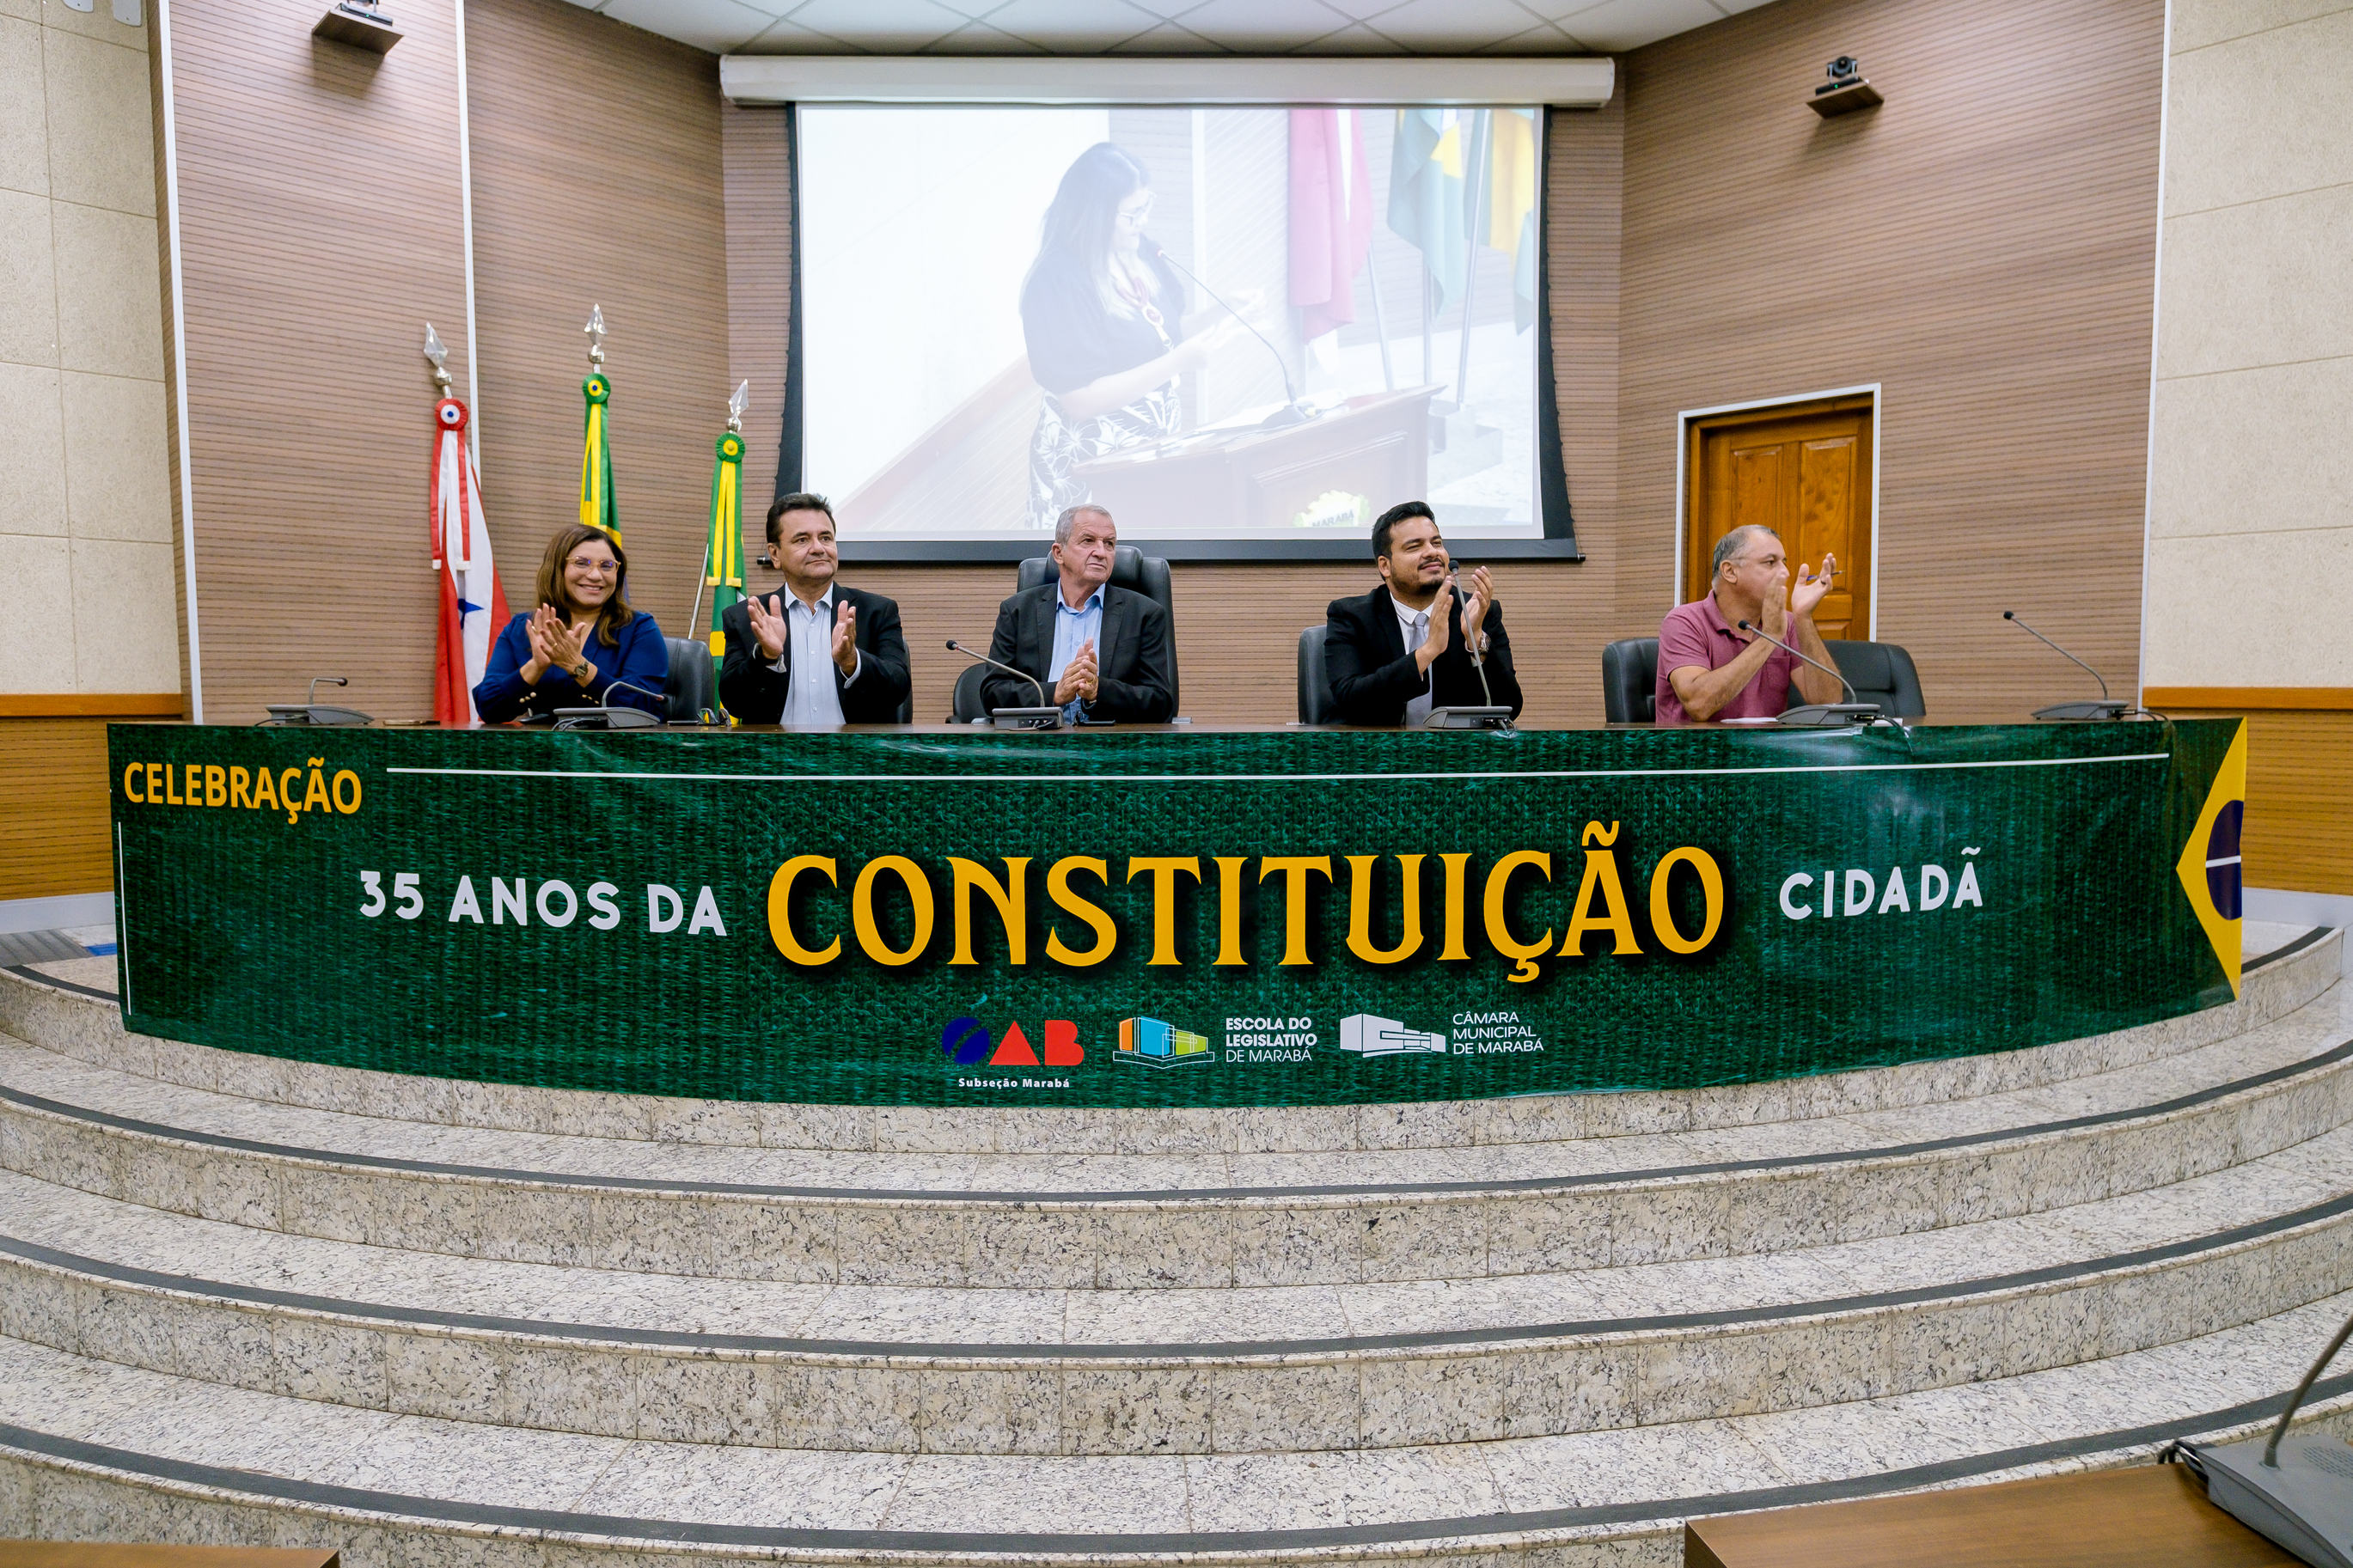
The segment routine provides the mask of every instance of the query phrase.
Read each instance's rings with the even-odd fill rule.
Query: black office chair
[[[987,666],[973,662],[958,674],[952,695],[952,711],[947,721],[953,723],[969,723],[988,718],[988,710],[982,699],[982,682],[990,670]]]
[[[1338,722],[1336,703],[1331,690],[1325,662],[1325,642],[1329,626],[1321,623],[1301,631],[1297,654],[1297,708],[1299,723],[1313,726]]]
[[[1601,656],[1605,718],[1611,723],[1654,723],[1659,640],[1656,637],[1622,639],[1606,646]]]
[[[1172,710],[1181,711],[1174,628],[1173,590],[1168,561],[1161,558],[1145,558],[1133,546],[1116,546],[1110,584],[1141,594],[1156,602],[1170,617],[1169,668]],[[1018,564],[1018,590],[1024,591],[1059,582],[1059,568],[1050,556],[1026,559]]]
[[[1906,648],[1894,644],[1832,639],[1826,642],[1834,662],[1862,701],[1877,703],[1885,716],[1911,720],[1926,718],[1925,700],[1915,664]]]
[[[897,724],[905,725],[913,723],[913,700],[911,681],[909,694],[903,699],[897,710],[894,721]]]
[[[697,723],[705,710],[717,711],[714,663],[706,643],[691,639],[665,637],[670,666],[663,689],[668,721],[682,723]]]

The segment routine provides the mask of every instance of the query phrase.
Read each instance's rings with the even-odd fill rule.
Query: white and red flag
[[[442,725],[473,725],[480,722],[471,689],[483,679],[490,645],[511,616],[495,572],[479,495],[479,474],[464,434],[470,416],[464,403],[447,395],[435,404],[436,444],[428,505],[434,569],[440,581],[434,695],[434,718]]]

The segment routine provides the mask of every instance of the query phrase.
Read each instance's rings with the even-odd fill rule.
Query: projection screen
[[[1374,516],[1399,500],[1427,499],[1453,539],[1529,540],[1568,535],[1558,451],[1544,377],[1542,109],[803,106],[795,120],[798,428],[786,427],[778,483],[830,496],[846,542],[965,544],[1039,541],[1069,504],[1109,506],[1125,540],[1284,543],[1362,539]]]

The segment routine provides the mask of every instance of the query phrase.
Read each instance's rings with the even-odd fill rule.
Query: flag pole
[[[1480,223],[1484,212],[1488,166],[1492,163],[1493,110],[1475,110],[1486,135],[1473,138],[1474,153],[1471,220],[1467,248],[1465,288],[1462,308],[1454,405],[1457,410],[1468,408],[1467,380],[1470,355],[1473,304],[1476,289],[1477,251],[1480,247]]]
[[[702,590],[711,575],[713,544],[711,533],[707,531],[702,568],[698,574],[693,605],[686,624],[691,628],[700,625],[700,605]],[[741,436],[743,416],[748,408],[748,379],[739,384],[728,401],[728,416],[725,427],[728,432]]]

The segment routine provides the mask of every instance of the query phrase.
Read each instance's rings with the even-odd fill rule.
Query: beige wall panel
[[[63,441],[67,510],[75,537],[137,541],[169,545],[173,533],[167,465],[164,387],[162,382],[69,372],[62,374]],[[171,583],[164,584],[165,598],[142,606],[142,614],[151,614],[175,594]]]
[[[41,28],[32,22],[0,17],[0,188],[45,195],[48,188],[47,158]]]
[[[2172,47],[2177,55],[2219,42],[2286,27],[2299,21],[2353,10],[2353,0],[2174,0],[2172,24]]]
[[[155,306],[160,289],[153,217],[58,201],[51,205],[58,287],[58,362],[64,369],[121,376],[153,376],[160,368],[162,356],[160,314]]]
[[[2353,75],[2344,65],[2353,55],[2353,8],[2301,26],[2279,28],[2177,55],[2173,65],[2168,139],[2180,151],[2168,180],[2166,211],[2175,216],[2342,184],[2353,174]],[[2253,82],[2263,84],[2259,98],[2247,90]]]
[[[50,204],[45,196],[0,189],[0,361],[52,367],[58,363],[57,290],[50,226]]]
[[[2353,180],[2329,187],[2171,219],[2165,234],[2165,307],[2160,312],[2158,379],[2353,354],[2353,311],[2343,305],[2353,297],[2353,247],[2345,242],[2353,230]]]
[[[16,628],[16,657],[0,665],[0,692],[62,692],[75,689],[74,630],[71,611],[70,542],[67,539],[0,534],[0,603],[13,606]]]
[[[128,26],[112,19],[111,4],[95,4],[91,11],[81,12],[58,0],[38,0],[42,23],[47,27],[142,51],[148,48],[146,28]],[[152,18],[153,0],[143,0],[142,14]]]
[[[160,606],[169,603],[174,592],[172,552],[168,543],[77,538],[72,542],[75,689],[96,693],[160,692],[173,689],[177,673],[177,649],[174,623],[156,612],[126,613],[125,606]]]
[[[2353,653],[2343,636],[2342,587],[2353,578],[2353,529],[2311,529],[2243,533],[2229,538],[2154,539],[2147,551],[2151,685],[2353,687]]]
[[[453,9],[427,5],[396,12],[405,39],[384,57],[311,37],[317,0],[179,0],[173,17],[198,599],[206,720],[235,724],[260,718],[263,704],[297,697],[311,674],[349,673],[353,705],[385,718],[428,716],[437,606],[423,518],[433,390],[418,350],[428,319],[453,348],[450,369],[464,386],[466,364]],[[143,320],[155,321],[152,248]]]
[[[2154,487],[2150,532],[2157,539],[2200,537],[2221,540],[2243,533],[2319,529],[2353,530],[2353,442],[2346,438],[2348,411],[2353,411],[2353,356],[2166,380],[2158,384],[2153,431]],[[2274,684],[2310,684],[2282,672]]]
[[[1911,648],[1932,715],[2020,715],[2065,684],[2072,670],[1999,618],[2014,606],[2130,689],[2137,656],[2164,16],[2161,0],[2000,0],[1960,7],[1935,0],[1787,0],[1637,52],[1626,61],[1625,216],[1620,428],[1623,619],[1654,626],[1674,595],[1677,410],[1881,383],[1877,636]],[[1824,60],[1854,53],[1888,100],[1883,107],[1823,121],[1802,103]]]
[[[702,564],[715,438],[723,427],[729,380],[727,262],[716,58],[553,0],[474,0],[468,9],[485,507],[504,586],[517,611],[528,605],[543,547],[556,526],[576,519],[589,307],[600,303],[608,327],[609,429],[618,513],[630,562],[630,598],[672,635],[694,635],[688,619]]]
[[[0,363],[0,498],[5,498],[5,511],[0,511],[0,532],[58,536],[69,531],[64,431],[60,415],[59,373],[48,367]]]
[[[146,136],[124,132],[142,124],[150,110],[147,59],[143,52],[112,40],[103,42],[50,28],[44,54],[49,129],[51,195],[58,200],[152,217],[156,214],[152,145]],[[135,30],[115,23],[118,32],[131,36]]]

